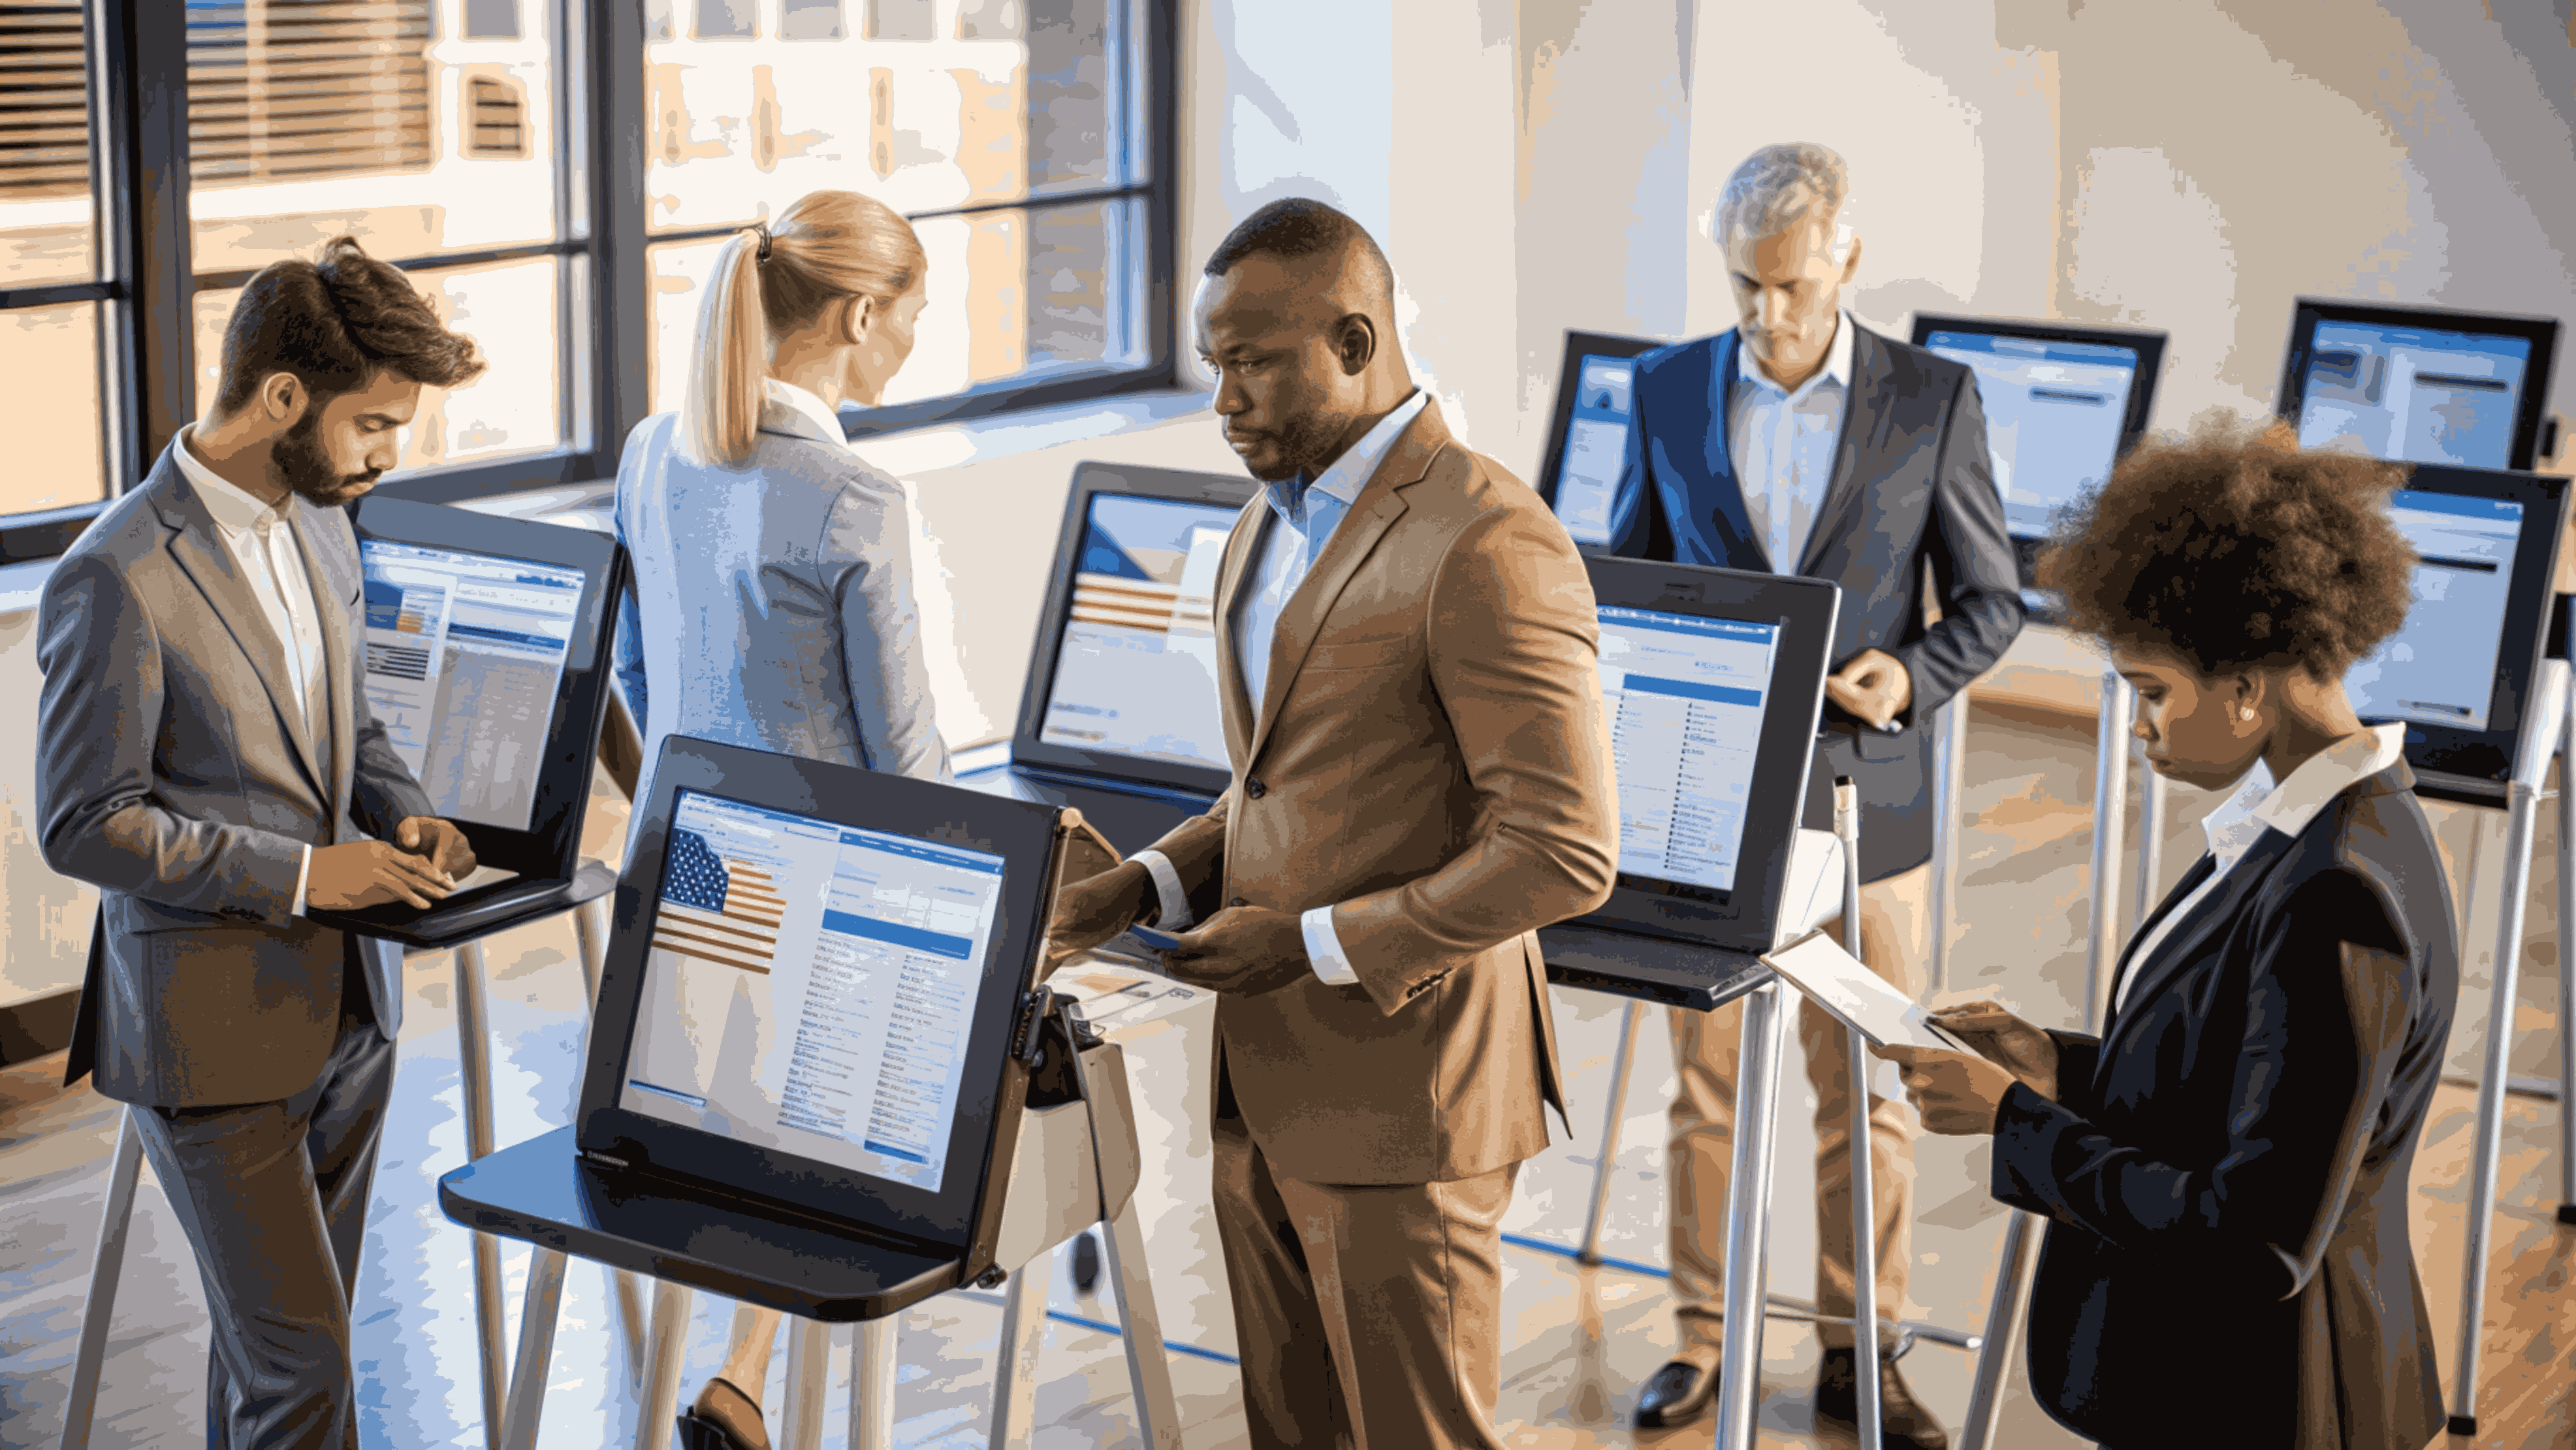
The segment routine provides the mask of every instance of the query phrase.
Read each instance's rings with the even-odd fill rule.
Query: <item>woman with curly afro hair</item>
[[[2434,1346],[2406,1223],[2410,1165],[2439,1071],[2457,991],[2456,933],[2442,867],[2402,752],[2402,726],[2364,727],[2341,684],[2347,670],[2404,622],[2415,556],[2386,513],[2402,468],[2349,454],[2299,450],[2285,435],[2222,427],[2138,451],[2064,524],[2040,568],[2078,629],[2098,639],[2139,696],[2133,729],[2158,775],[2231,796],[2207,817],[2209,849],[2144,924],[2120,961],[2100,1037],[2039,1030],[1992,1002],[1944,1009],[1940,1019],[1982,1055],[1896,1050],[1910,1095],[1932,1133],[1993,1134],[1992,1195],[2049,1221],[2026,1328],[2031,1385],[2054,1419],[2107,1446],[2383,1447],[2417,1450],[2443,1429]]]

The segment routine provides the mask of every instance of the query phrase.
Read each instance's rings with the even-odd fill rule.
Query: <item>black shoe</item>
[[[676,1450],[770,1450],[758,1405],[730,1382],[720,1377],[710,1380],[691,1409],[682,1412],[675,1423]]]
[[[1683,1426],[1703,1417],[1713,1401],[1718,1375],[1714,1369],[1704,1371],[1688,1361],[1667,1362],[1645,1385],[1633,1419],[1637,1428],[1653,1429]]]
[[[1883,1446],[1888,1450],[1948,1450],[1950,1439],[1935,1419],[1915,1401],[1894,1363],[1882,1358],[1880,1369],[1880,1404]],[[1856,1430],[1857,1388],[1856,1350],[1847,1348],[1826,1348],[1816,1391],[1815,1412],[1818,1419]]]

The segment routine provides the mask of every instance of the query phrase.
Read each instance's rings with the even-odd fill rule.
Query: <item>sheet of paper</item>
[[[1828,934],[1819,931],[1762,958],[1808,998],[1878,1047],[1903,1046],[1972,1053],[1966,1044],[1944,1032],[1924,1008],[1875,975]]]

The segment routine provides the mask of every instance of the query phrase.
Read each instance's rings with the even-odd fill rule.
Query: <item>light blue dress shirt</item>
[[[1733,388],[1721,373],[1715,384],[1721,396],[1712,400],[1714,415],[1727,419],[1729,448],[1752,529],[1763,544],[1774,574],[1796,575],[1830,483],[1849,399],[1855,327],[1847,311],[1838,316],[1836,333],[1824,366],[1791,393],[1767,375],[1740,336]]]
[[[1260,522],[1254,564],[1236,598],[1231,626],[1236,660],[1252,715],[1257,719],[1263,702],[1279,618],[1392,445],[1427,405],[1428,394],[1416,390],[1361,437],[1315,480],[1301,486],[1301,478],[1270,483],[1264,491],[1272,513]],[[1303,912],[1300,927],[1317,978],[1332,986],[1357,982],[1332,928],[1330,904]],[[1190,913],[1176,873],[1160,852],[1146,850],[1135,855],[1154,878],[1162,909],[1157,925],[1174,932],[1190,924]]]

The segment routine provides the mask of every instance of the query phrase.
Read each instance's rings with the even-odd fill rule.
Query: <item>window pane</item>
[[[962,0],[951,25],[940,23],[950,7],[925,0],[850,0],[865,24],[846,24],[840,0],[781,0],[778,35],[753,33],[749,0],[678,0],[684,25],[648,22],[648,220],[659,231],[742,224],[774,215],[806,191],[860,187],[909,215],[1143,182],[1144,147],[1125,122],[1141,23],[1138,0]]]
[[[0,5],[0,288],[92,279],[96,274],[93,206],[90,192],[91,142],[85,84],[84,5],[77,3]]]
[[[77,303],[0,312],[0,373],[10,378],[5,413],[0,419],[11,441],[10,466],[0,470],[0,515],[64,507],[106,498],[99,365],[101,341],[98,303]]]
[[[553,448],[563,440],[557,329],[557,262],[551,257],[459,268],[425,269],[410,273],[446,324],[475,338],[488,368],[474,383],[452,391],[429,389],[414,423],[406,430],[400,467],[410,469]],[[222,338],[240,289],[199,292],[195,319],[199,415],[211,409],[219,383]]]
[[[726,238],[650,246],[653,310],[648,363],[651,380],[651,409],[656,412],[677,410],[684,395],[698,315],[704,296],[704,285]]]
[[[432,0],[190,0],[188,11],[190,174],[196,269],[202,273],[252,269],[288,257],[310,257],[323,241],[350,233],[372,254],[390,260],[553,240],[556,234],[551,43],[539,19],[550,7],[522,7],[513,0],[471,0],[460,27],[434,33]]]

